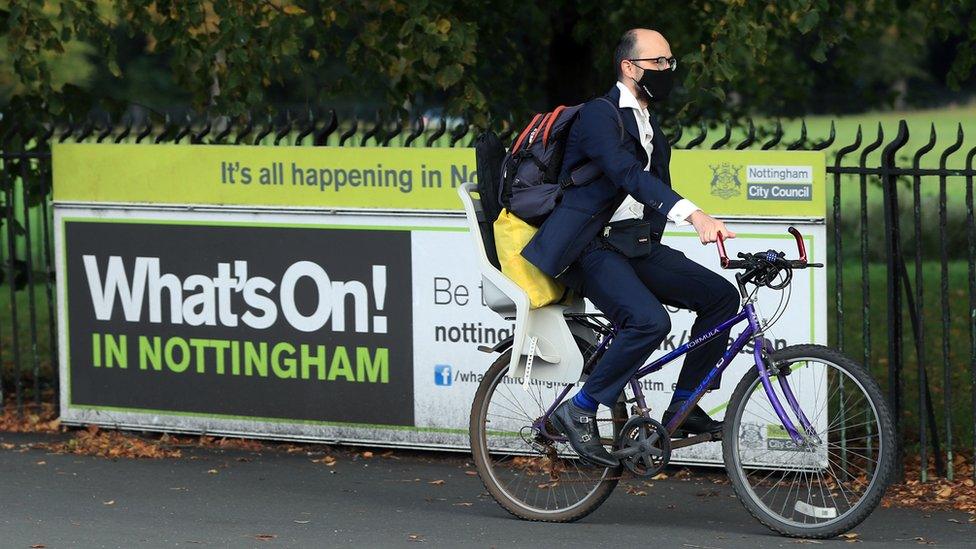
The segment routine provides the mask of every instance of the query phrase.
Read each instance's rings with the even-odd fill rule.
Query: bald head
[[[636,28],[627,31],[623,34],[617,46],[614,59],[617,79],[622,80],[626,77],[635,77],[631,72],[637,71],[628,60],[633,59],[664,57],[671,57],[672,55],[669,44],[662,34],[652,29]]]

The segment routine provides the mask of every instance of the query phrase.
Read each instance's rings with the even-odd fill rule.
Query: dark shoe
[[[718,432],[722,430],[724,423],[720,421],[713,420],[700,406],[695,405],[685,420],[679,427],[672,436],[677,437],[687,436],[690,434],[701,434]],[[664,413],[662,419],[662,423],[666,426],[683,405],[684,401],[673,403]]]
[[[619,460],[611,455],[602,444],[596,421],[595,414],[589,412],[578,407],[570,400],[566,400],[557,407],[550,416],[550,421],[559,432],[566,436],[572,448],[585,460],[597,465],[609,467],[615,467],[619,465]]]

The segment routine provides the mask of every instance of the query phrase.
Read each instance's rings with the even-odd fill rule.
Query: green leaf
[[[457,83],[461,78],[463,74],[463,67],[459,64],[453,64],[444,67],[438,72],[435,78],[435,81],[443,90]]]
[[[802,34],[806,34],[816,26],[819,21],[819,11],[812,9],[802,16],[798,22],[797,27]]]
[[[826,62],[826,51],[827,47],[825,42],[820,41],[814,48],[811,52],[811,58],[816,61],[820,63]]]

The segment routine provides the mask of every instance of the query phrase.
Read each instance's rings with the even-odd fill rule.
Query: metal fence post
[[[899,214],[897,190],[898,177],[893,171],[896,166],[895,158],[898,150],[908,141],[908,128],[905,120],[900,120],[895,138],[884,148],[881,158],[883,199],[884,203],[885,238],[887,255],[888,339],[888,383],[889,401],[892,407],[897,438],[901,440],[902,430],[901,373],[903,356],[902,341],[902,312],[900,268],[902,263],[901,258]],[[895,479],[900,482],[904,477],[903,453],[902,448],[903,444],[899,442],[896,452],[896,466]]]

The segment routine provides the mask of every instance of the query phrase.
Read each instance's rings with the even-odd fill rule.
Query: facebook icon
[[[452,370],[451,365],[445,364],[437,364],[434,369],[435,384],[439,386],[452,386]]]

